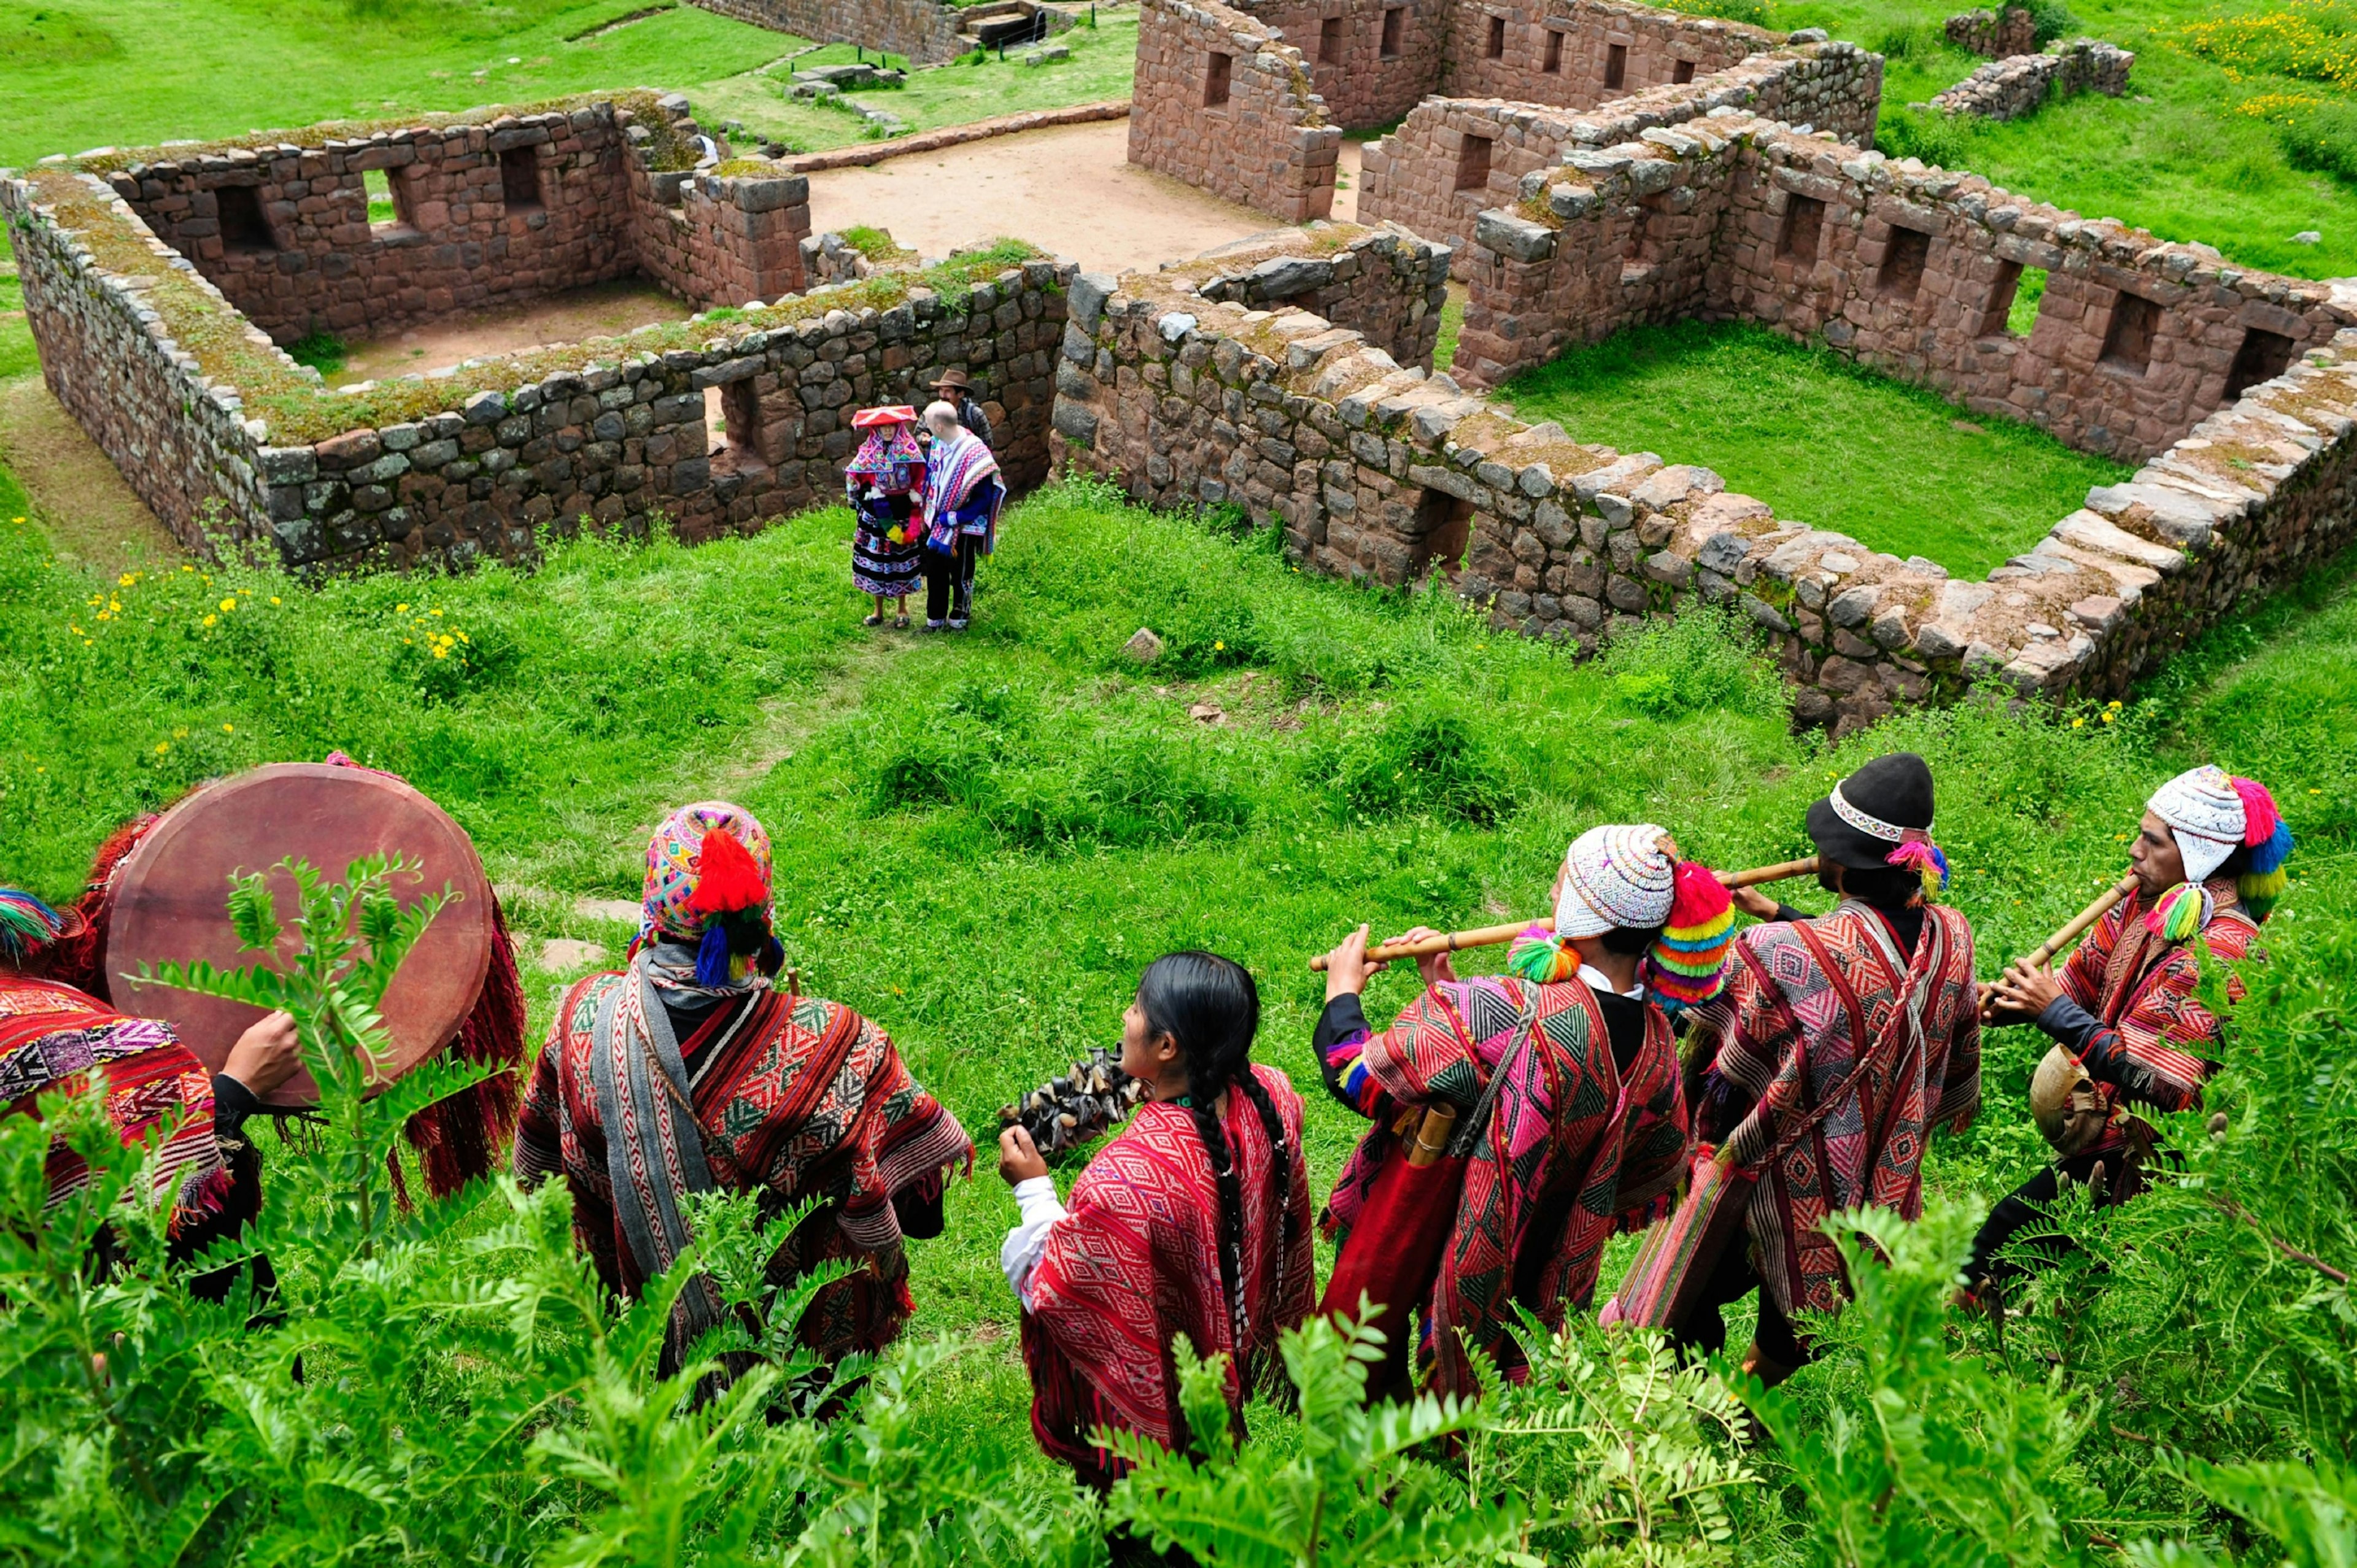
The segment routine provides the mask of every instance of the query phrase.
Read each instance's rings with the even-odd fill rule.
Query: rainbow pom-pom
[[[2238,894],[2254,918],[2264,921],[2287,885],[2287,875],[2283,867],[2295,846],[2295,838],[2266,788],[2255,780],[2231,777],[2230,782],[2244,805],[2245,819],[2244,843],[2249,867],[2238,880]]]
[[[1931,901],[1947,887],[1950,869],[1943,854],[1928,838],[1901,843],[1886,856],[1886,864],[1898,867],[1911,868],[1917,872],[1921,882],[1925,901]]]
[[[1726,962],[1734,934],[1733,907],[1727,889],[1708,869],[1694,862],[1682,862],[1676,871],[1672,911],[1662,934],[1650,950],[1647,983],[1656,1000],[1669,1011],[1708,1002],[1723,989]]]
[[[2206,888],[2189,883],[2177,886],[2160,897],[2146,918],[2150,931],[2169,941],[2183,941],[2191,939],[2206,927],[2212,912],[2212,900]]]
[[[20,967],[35,952],[57,940],[66,928],[66,918],[33,894],[16,888],[0,887],[0,959],[12,967]]]
[[[1509,950],[1506,968],[1514,976],[1538,983],[1550,983],[1570,979],[1577,974],[1579,961],[1577,952],[1558,940],[1548,929],[1534,923],[1514,940]]]

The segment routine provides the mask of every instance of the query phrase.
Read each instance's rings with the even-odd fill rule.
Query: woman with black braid
[[[1044,1448],[1101,1490],[1118,1477],[1118,1460],[1089,1439],[1100,1427],[1133,1430],[1166,1445],[1185,1438],[1172,1344],[1182,1334],[1200,1356],[1229,1356],[1229,1402],[1240,1432],[1246,1394],[1278,1377],[1277,1337],[1307,1317],[1314,1305],[1308,1184],[1301,1149],[1302,1103],[1283,1073],[1249,1060],[1260,1011],[1255,984],[1243,966],[1208,952],[1176,952],[1149,964],[1125,1015],[1121,1066],[1147,1087],[1147,1100],[1073,1183],[1069,1207],[1059,1202],[1045,1163],[1021,1127],[1001,1136],[1001,1174],[1013,1187],[1023,1217],[1002,1248],[1002,1265],[1023,1304],[1022,1341],[1034,1388],[1033,1426]]]

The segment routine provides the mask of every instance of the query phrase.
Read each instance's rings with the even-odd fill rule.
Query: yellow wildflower
[[[405,614],[408,610],[410,607],[406,602],[401,602],[396,605],[396,614]]]
[[[437,645],[432,649],[432,656],[438,660],[447,658],[447,647]]]
[[[221,726],[224,734],[234,734],[234,728],[233,725],[225,723]]]
[[[201,624],[204,628],[210,628],[217,625],[218,619],[217,615],[208,614],[202,618]]]
[[[156,755],[161,756],[167,754],[170,750],[168,742],[158,742],[155,748]]]
[[[278,606],[283,602],[278,596],[272,596],[269,602],[274,606]]]
[[[233,611],[236,607],[236,601],[234,596],[223,598],[220,603],[220,609],[224,612]]]

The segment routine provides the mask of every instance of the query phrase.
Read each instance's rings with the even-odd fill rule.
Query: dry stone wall
[[[1255,17],[1211,0],[1143,0],[1127,160],[1296,224],[1330,213],[1341,134],[1313,91],[1300,53]]]
[[[1477,220],[1469,299],[1455,373],[1485,385],[1633,322],[1692,316],[1748,318],[1832,347],[1900,378],[1932,386],[1968,409],[2036,423],[2072,446],[2136,461],[2161,452],[2205,416],[2357,320],[2328,286],[2228,266],[2214,251],[2018,199],[1974,177],[1899,161],[1755,117],[1722,111],[1609,147],[1568,151],[1560,168],[1527,178],[1525,199]],[[2008,329],[2008,310],[2026,268],[2046,272],[2045,295],[2027,336]]]
[[[1969,113],[1990,119],[2009,120],[2032,114],[2050,100],[2093,90],[2116,98],[2126,92],[2135,55],[2105,42],[2082,38],[2067,44],[2056,43],[2041,53],[2012,56],[1977,69],[1970,77],[1933,97],[1932,106],[1950,113]]]
[[[1441,82],[1450,10],[1444,0],[1238,0],[1233,7],[1260,20],[1299,51],[1330,119],[1346,127],[1380,126],[1400,118]]]
[[[1952,44],[1969,52],[1995,59],[2029,54],[2037,48],[2035,19],[2028,9],[2008,5],[2000,12],[1985,7],[1948,17],[1944,24],[1945,36]]]
[[[774,168],[759,175],[672,174],[635,167],[630,170],[630,192],[638,268],[673,294],[702,306],[774,301],[803,291],[808,282],[802,248],[810,225],[808,177]]]
[[[909,58],[916,64],[935,64],[950,60],[962,51],[956,13],[939,0],[690,0],[700,8],[763,27],[823,42],[850,42]]]
[[[1454,0],[1447,64],[1437,89],[1456,98],[1493,98],[1582,111],[1652,87],[1685,84],[1781,44],[1784,36],[1742,24],[1603,0]]]
[[[1469,242],[1480,211],[1516,201],[1523,178],[1558,164],[1566,147],[1596,147],[1632,139],[1657,126],[1675,125],[1721,108],[1731,108],[1871,142],[1879,110],[1882,59],[1847,43],[1804,39],[1687,83],[1653,88],[1582,113],[1544,109],[1527,103],[1437,97],[1426,100],[1394,132],[1363,149],[1359,211],[1363,218],[1398,222],[1454,246],[1459,277],[1469,277],[1473,256]]]
[[[1587,648],[1695,601],[1730,607],[1760,628],[1797,690],[1795,716],[1847,734],[1902,704],[1947,701],[1986,678],[2052,699],[2105,698],[2250,600],[2346,547],[2357,534],[2357,328],[2312,344],[2307,357],[2208,418],[2126,484],[2097,489],[2038,546],[1975,582],[1954,579],[1935,562],[1879,553],[1848,537],[1777,519],[1765,502],[1730,492],[1710,469],[1579,444],[1553,424],[1532,425],[1502,415],[1447,376],[1430,374],[1308,313],[1204,299],[1184,277],[1133,273],[1109,291],[1076,289],[1060,365],[1053,460],[1118,478],[1138,500],[1172,509],[1230,501],[1286,532],[1288,550],[1317,570],[1396,585],[1447,572],[1462,554],[1454,591],[1488,608],[1492,626]]]
[[[1242,304],[1249,309],[1297,308],[1352,330],[1404,364],[1430,368],[1446,297],[1449,252],[1396,225],[1368,226],[1313,223],[1306,252],[1303,237],[1287,231],[1257,236],[1213,249],[1188,263],[1165,264],[1166,282],[1189,284],[1206,300]]]

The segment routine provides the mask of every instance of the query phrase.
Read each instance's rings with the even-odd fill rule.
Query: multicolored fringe
[[[1534,922],[1513,940],[1507,960],[1507,971],[1517,977],[1538,983],[1552,983],[1575,978],[1579,965],[1578,954],[1567,943],[1560,942],[1549,928]]]
[[[2168,941],[2184,941],[2195,936],[2207,926],[2213,911],[2212,899],[2205,886],[2183,882],[2160,897],[2146,918],[2149,931]]]
[[[1677,865],[1670,916],[1648,956],[1647,985],[1655,1001],[1674,1016],[1681,1009],[1709,1002],[1724,986],[1726,963],[1734,934],[1733,908],[1727,890],[1709,869],[1689,860]]]
[[[1948,864],[1942,851],[1926,837],[1902,843],[1886,856],[1886,865],[1915,870],[1921,880],[1923,902],[1932,902],[1947,887],[1950,875]]]
[[[2244,804],[2245,818],[2244,842],[2249,865],[2238,880],[2238,895],[2255,919],[2264,922],[2288,884],[2285,863],[2295,846],[2295,839],[2267,789],[2255,780],[2231,777],[2230,781]]]
[[[12,887],[0,887],[0,960],[13,969],[23,969],[33,954],[55,942],[67,928],[68,918],[31,893]]]

